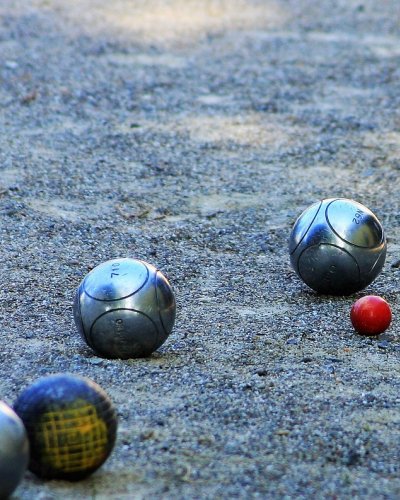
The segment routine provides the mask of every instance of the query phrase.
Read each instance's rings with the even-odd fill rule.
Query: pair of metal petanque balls
[[[170,285],[163,273],[150,264],[140,260],[129,258],[121,258],[107,261],[94,268],[83,280],[77,290],[74,303],[74,317],[76,325],[83,339],[100,357],[125,359],[148,356],[163,344],[171,332],[175,321],[176,307],[175,298]]]
[[[343,198],[334,198],[323,200],[313,204],[302,213],[295,223],[290,236],[289,245],[290,259],[292,266],[299,277],[312,289],[322,294],[343,295],[349,295],[361,290],[370,284],[378,276],[382,269],[385,261],[387,245],[383,228],[376,216],[365,206],[355,201]]]
[[[98,355],[108,358],[132,358],[148,356],[165,342],[173,328],[176,310],[175,298],[167,278],[155,267],[141,260],[122,258],[107,261],[94,268],[84,279],[77,290],[74,303],[74,316],[76,325],[84,340]],[[384,264],[386,255],[386,239],[382,226],[376,216],[365,206],[355,201],[343,198],[331,198],[314,203],[299,216],[291,232],[289,246],[291,264],[298,275],[309,287],[322,294],[349,295],[366,287],[378,276]]]

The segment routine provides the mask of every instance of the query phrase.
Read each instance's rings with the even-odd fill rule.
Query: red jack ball
[[[358,299],[353,305],[350,314],[350,318],[354,328],[359,333],[363,335],[370,336],[378,335],[387,329],[391,323],[392,317],[391,309],[389,305],[382,297],[371,295]]]

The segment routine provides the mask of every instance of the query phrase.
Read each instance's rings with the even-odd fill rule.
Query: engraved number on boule
[[[116,262],[117,263],[113,263],[111,267],[111,278],[113,278],[115,276],[119,276],[119,271],[120,263]]]
[[[362,210],[358,209],[355,214],[352,220],[357,224],[360,224],[362,217],[364,213]]]

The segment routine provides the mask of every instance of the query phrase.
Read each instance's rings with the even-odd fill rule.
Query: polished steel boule
[[[385,261],[387,244],[383,228],[376,216],[365,206],[355,201],[343,198],[332,198],[323,200],[313,204],[302,213],[295,223],[290,236],[289,249],[291,265],[301,279],[310,287],[321,294],[346,295],[354,293],[368,286],[378,275],[381,271]]]
[[[24,424],[14,411],[5,403],[0,400],[0,499],[7,498],[17,487],[21,480],[27,468],[29,460],[29,444]]]
[[[157,268],[143,261],[131,258],[121,258],[107,261],[94,268],[83,280],[76,293],[74,304],[74,316],[77,327],[85,341],[98,355],[108,358],[133,358],[147,356],[163,344],[171,332],[174,324],[176,311],[175,298],[168,280]]]

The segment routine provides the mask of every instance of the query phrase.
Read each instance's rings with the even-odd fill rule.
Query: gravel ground
[[[75,484],[59,481],[44,482],[27,472],[13,499],[80,499],[351,498],[392,499],[400,497],[400,395],[398,301],[400,233],[398,181],[400,165],[400,12],[397,0],[248,0],[115,0],[2,0],[0,4],[0,122],[1,306],[0,397],[10,404],[38,376],[67,371],[91,377],[107,391],[119,412],[117,447],[105,465],[90,478]],[[80,338],[73,323],[72,302],[75,289],[89,270],[108,258],[134,256],[158,266],[170,279],[178,304],[176,327],[162,348],[147,359],[121,361],[97,358]],[[301,283],[289,266],[287,240],[296,216],[315,200],[335,196],[354,198],[376,212],[388,235],[388,257],[382,274],[365,291],[350,297],[318,296]],[[367,293],[381,294],[393,305],[394,322],[381,338],[364,338],[354,333],[348,314],[354,299]]]

